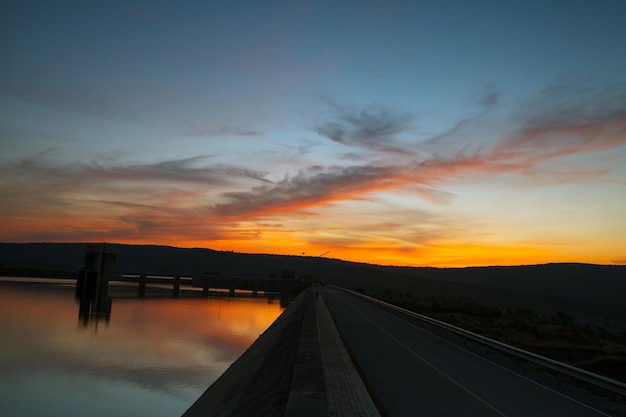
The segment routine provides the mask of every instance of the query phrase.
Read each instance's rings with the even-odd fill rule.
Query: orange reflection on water
[[[177,357],[181,362],[193,361],[200,354],[208,354],[218,360],[226,360],[235,358],[257,339],[263,331],[268,328],[282,311],[279,300],[269,300],[264,298],[250,299],[219,297],[215,298],[174,299],[114,300],[111,323],[122,317],[133,322],[134,326],[141,326],[143,336],[160,342],[148,347],[135,349],[142,358],[146,349],[151,350],[156,357]],[[219,349],[205,349],[208,345]]]
[[[113,299],[110,321],[90,319],[86,326],[78,316],[78,304],[74,299],[74,288],[45,285],[6,284],[0,281],[0,331],[3,335],[3,342],[0,346],[0,367],[5,375],[28,375],[34,373],[49,373],[57,375],[92,375],[99,380],[114,380],[116,386],[132,385],[171,394],[183,389],[188,397],[197,396],[205,389],[265,331],[283,310],[279,299],[211,297],[207,298],[144,298]]]
[[[275,319],[283,310],[278,299],[256,298],[139,298],[113,299],[110,321],[91,317],[86,323],[79,315],[73,285],[10,283],[0,278],[0,400],[2,411],[9,415],[54,415],[85,416],[85,403],[89,408],[89,416],[122,415],[146,416],[163,415],[181,415]]]

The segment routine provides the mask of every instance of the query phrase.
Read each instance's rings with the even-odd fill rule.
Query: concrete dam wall
[[[301,341],[303,332],[317,326],[315,315],[313,288],[302,291],[279,317],[244,353],[238,360],[231,365],[219,379],[215,381],[183,415],[183,417],[230,416],[281,416],[285,415],[290,397],[299,349],[302,356],[304,348]],[[307,358],[310,362],[309,366],[314,366],[318,368],[320,391],[324,390],[321,372],[322,367],[319,355]]]

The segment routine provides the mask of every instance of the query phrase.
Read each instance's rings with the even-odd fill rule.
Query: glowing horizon
[[[0,20],[6,34],[2,53],[8,65],[0,69],[0,242],[108,242],[206,248],[240,252],[315,256],[331,249],[333,258],[386,265],[471,266],[575,262],[605,264],[626,264],[626,57],[622,51],[624,5],[577,4],[565,9],[536,1],[518,5],[471,6],[462,1],[429,5],[372,1],[363,3],[305,2],[212,5],[193,1],[186,7],[137,1],[66,7],[35,1],[37,7],[9,4]]]

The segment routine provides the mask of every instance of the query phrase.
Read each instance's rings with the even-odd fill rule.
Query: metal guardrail
[[[382,301],[354,291],[337,287],[333,287],[338,289],[355,295],[388,309],[398,312],[448,331],[479,344],[483,345],[511,356],[525,360],[595,386],[600,387],[613,393],[619,395],[622,399],[626,398],[626,384],[570,365],[497,341],[453,325],[432,318]]]

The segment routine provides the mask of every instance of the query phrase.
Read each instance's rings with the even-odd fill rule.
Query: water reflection
[[[276,318],[282,310],[279,300],[263,298],[136,298],[114,299],[115,313],[112,320],[93,318],[76,320],[77,305],[73,298],[74,286],[11,284],[0,282],[0,331],[3,336],[0,345],[0,410],[9,415],[108,416],[112,415],[161,416],[181,415],[197,398]]]
[[[83,325],[87,325],[90,318],[96,318],[96,323],[99,318],[104,318],[107,322],[110,317],[112,305],[112,299],[109,294],[109,280],[114,269],[116,257],[116,253],[107,253],[104,246],[94,245],[85,254],[85,266],[80,270],[76,281],[75,296],[79,303],[79,316],[83,321]]]
[[[83,327],[88,327],[90,323],[95,325],[97,327],[99,322],[103,321],[105,323],[109,323],[112,309],[112,299],[108,299],[105,305],[101,306],[93,312],[91,308],[93,302],[87,298],[77,299],[79,306],[78,312],[79,316],[79,321]]]

